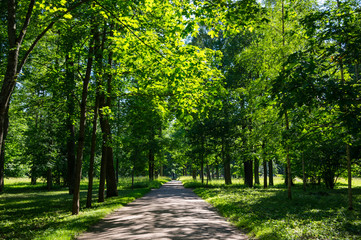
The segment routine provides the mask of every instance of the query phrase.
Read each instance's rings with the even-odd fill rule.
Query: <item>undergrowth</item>
[[[261,186],[257,186],[254,188],[247,188],[240,182],[236,182],[236,184],[227,186],[219,180],[209,182],[208,186],[202,185],[199,181],[194,181],[189,178],[183,178],[181,179],[186,187],[194,188],[194,192],[217,208],[219,212],[240,229],[245,230],[252,237],[260,239],[361,239],[361,188],[360,181],[355,179],[355,185],[353,191],[354,211],[348,211],[347,186],[342,182],[338,183],[335,189],[331,190],[320,186],[314,186],[310,187],[304,192],[300,183],[294,186],[292,190],[292,200],[288,200],[287,195],[287,190],[282,182],[282,179],[276,179],[276,186],[265,189]]]

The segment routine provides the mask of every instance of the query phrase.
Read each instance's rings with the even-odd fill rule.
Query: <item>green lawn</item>
[[[186,187],[190,187],[194,188],[194,192],[217,208],[220,213],[231,221],[236,226],[248,232],[250,236],[262,239],[361,239],[361,179],[354,179],[353,183],[354,187],[353,191],[354,211],[347,210],[347,187],[345,179],[339,182],[334,190],[328,190],[320,186],[309,187],[305,193],[302,189],[302,186],[299,180],[293,188],[293,200],[287,200],[287,190],[282,183],[282,178],[275,178],[276,186],[264,190],[261,185],[251,189],[247,188],[243,185],[243,181],[238,180],[234,180],[235,184],[230,186],[223,185],[224,180],[219,180],[211,181],[207,187],[203,186],[198,182],[191,181],[191,178],[183,177],[181,179]],[[261,183],[264,179],[260,179]]]
[[[0,239],[72,239],[80,233],[87,230],[90,226],[98,221],[112,211],[142,196],[153,188],[160,187],[162,183],[166,182],[170,179],[161,178],[153,182],[149,182],[146,178],[137,178],[134,191],[130,189],[131,180],[127,178],[125,179],[120,179],[118,187],[119,191],[119,197],[106,199],[104,203],[97,203],[97,183],[95,183],[93,194],[93,208],[89,209],[85,209],[87,181],[82,181],[81,186],[81,213],[76,216],[71,216],[72,197],[66,188],[59,188],[53,191],[45,191],[46,186],[44,182],[36,185],[30,185],[30,179],[5,179],[5,192],[0,195]]]

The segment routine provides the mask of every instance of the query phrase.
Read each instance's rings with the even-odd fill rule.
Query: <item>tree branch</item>
[[[53,26],[53,25],[65,15],[78,7],[83,4],[92,0],[81,0],[81,1],[69,8],[68,9],[68,10],[64,12],[57,17],[50,23],[48,25],[36,38],[29,48],[26,52],[23,58],[18,67],[17,73],[19,73],[24,65],[27,59],[34,48],[37,44],[42,38]]]
[[[17,37],[16,41],[20,46],[26,34],[27,29],[29,25],[31,17],[35,3],[35,0],[31,0],[29,5],[27,14],[22,28],[18,38]]]

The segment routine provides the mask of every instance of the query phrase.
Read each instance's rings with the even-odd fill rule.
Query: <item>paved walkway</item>
[[[91,228],[89,232],[83,234],[78,237],[79,240],[99,239],[125,239],[129,240],[152,239],[162,240],[191,239],[220,239],[224,240],[243,239],[249,239],[245,235],[232,226],[222,217],[217,214],[214,208],[200,198],[189,189],[185,189],[179,181],[172,181],[165,184],[159,189],[153,190],[142,198],[138,199],[109,215]]]

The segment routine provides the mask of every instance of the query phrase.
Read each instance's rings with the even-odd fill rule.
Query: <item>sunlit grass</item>
[[[208,186],[202,186],[199,181],[195,182],[189,177],[182,177],[181,179],[185,186],[192,187],[196,193],[217,208],[221,214],[227,218],[238,227],[249,232],[250,235],[260,239],[361,239],[361,183],[360,179],[353,179],[353,191],[354,211],[348,211],[347,186],[347,181],[340,178],[334,190],[325,189],[323,186],[309,186],[305,192],[302,189],[302,181],[296,178],[295,185],[292,189],[293,200],[288,200],[287,195],[287,190],[284,184],[284,179],[280,177],[274,178],[275,186],[267,189],[263,189],[263,178],[260,179],[261,185],[252,188],[248,188],[243,185],[243,180],[232,180],[233,184],[230,186],[224,186],[224,180],[220,180],[210,181]]]
[[[152,188],[159,187],[163,183],[170,179],[160,178],[155,181],[151,182],[146,178],[136,178],[135,183],[139,186],[133,190],[130,189],[131,183],[131,179],[125,178],[119,179],[118,190],[119,196],[106,199],[104,203],[97,203],[97,187],[98,181],[95,181],[93,192],[93,207],[89,209],[84,208],[86,200],[87,184],[86,180],[81,182],[81,211],[79,215],[75,216],[71,215],[72,195],[69,195],[67,189],[58,187],[55,191],[46,191],[46,184],[41,181],[35,185],[30,185],[30,179],[16,179],[13,178],[5,180],[5,192],[0,195],[0,239],[73,239],[80,233],[87,230],[90,226],[98,221],[112,211],[142,196]]]

